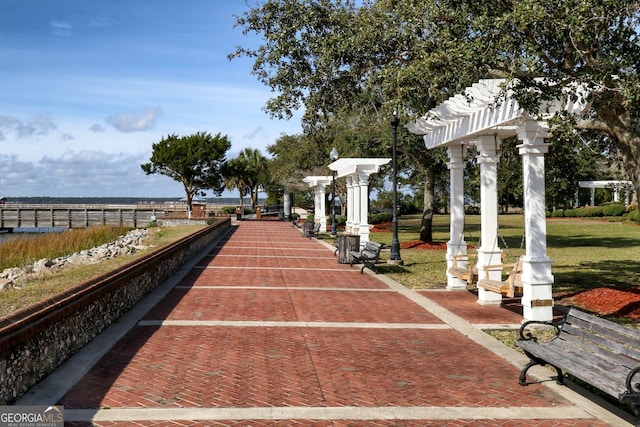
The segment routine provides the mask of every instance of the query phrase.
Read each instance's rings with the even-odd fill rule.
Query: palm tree
[[[240,208],[243,209],[244,205],[244,197],[249,193],[250,189],[249,185],[247,184],[246,177],[249,169],[248,164],[244,159],[238,157],[227,162],[225,170],[225,180],[224,185],[226,190],[232,191],[236,189],[238,190],[240,199]]]
[[[245,173],[243,178],[250,192],[252,208],[256,208],[259,190],[268,182],[268,160],[258,149],[246,148],[239,154],[238,159],[241,159],[246,165]]]

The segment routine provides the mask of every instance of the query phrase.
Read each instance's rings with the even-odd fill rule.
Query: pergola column
[[[369,241],[369,237],[370,231],[368,221],[368,211],[369,191],[368,187],[369,179],[369,175],[366,173],[358,173],[357,178],[359,183],[360,193],[360,218],[358,234],[360,235],[360,240],[361,244],[365,243]]]
[[[291,193],[287,192],[285,192],[283,196],[284,212],[285,218],[289,219],[291,217],[292,209],[292,197]]]
[[[549,132],[545,123],[528,119],[518,129],[517,136],[523,143],[518,146],[523,165],[523,173],[526,249],[526,254],[523,259],[523,295],[521,300],[523,307],[523,316],[525,320],[551,321],[553,317],[553,309],[552,286],[554,279],[551,270],[551,261],[547,255],[545,192],[544,154],[548,152],[548,144],[543,141]]]
[[[390,162],[391,159],[383,158],[341,158],[330,164],[329,169],[337,172],[337,178],[347,178],[347,214],[352,221],[351,228],[347,228],[347,233],[359,235],[361,244],[369,242],[368,206],[369,198],[368,182],[369,184],[369,176],[374,173],[378,173],[381,167]],[[348,191],[350,187],[353,191]]]
[[[320,230],[324,232],[327,228],[326,203],[326,189],[332,182],[332,176],[308,176],[303,179],[303,182],[307,183],[314,193],[314,222],[320,224]]]
[[[353,213],[353,220],[351,229],[349,230],[349,234],[359,234],[361,213],[361,207],[360,203],[361,199],[361,190],[358,178],[356,174],[347,177],[352,179],[353,195],[351,202]]]
[[[324,184],[319,184],[315,187],[315,191],[314,218],[315,222],[320,224],[320,230],[324,232],[327,229],[326,208],[325,202],[326,198],[326,188]]]
[[[464,206],[464,157],[466,150],[464,145],[460,143],[460,146],[454,146],[448,147],[448,153],[449,161],[448,166],[450,173],[450,238],[447,244],[447,271],[454,263],[453,255],[465,255],[467,252],[467,244],[464,238],[464,221],[465,217]],[[451,275],[447,273],[447,290],[466,290],[467,286],[466,281]]]
[[[346,212],[347,216],[346,225],[346,230],[347,234],[351,234],[354,227],[354,191],[353,176],[347,176],[346,179],[347,199]]]
[[[481,188],[481,246],[478,250],[478,277],[485,277],[486,266],[500,264],[502,252],[498,245],[498,210],[497,187],[497,167],[499,159],[498,152],[498,138],[493,136],[481,136],[477,138],[476,143],[479,153],[476,160],[480,166]],[[502,294],[478,288],[478,303],[485,305],[500,305],[502,300]],[[501,269],[489,269],[489,279],[500,280]]]

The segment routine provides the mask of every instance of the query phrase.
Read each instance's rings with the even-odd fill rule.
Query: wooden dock
[[[84,228],[101,225],[143,227],[157,219],[165,217],[168,213],[162,206],[144,205],[16,205],[6,204],[0,206],[0,230],[12,232],[16,228]]]

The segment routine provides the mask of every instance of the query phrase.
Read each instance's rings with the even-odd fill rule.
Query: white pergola
[[[327,223],[326,208],[325,204],[326,196],[326,187],[332,184],[332,176],[308,176],[303,179],[303,182],[307,183],[314,193],[314,221],[320,225],[320,230],[326,231]]]
[[[347,208],[346,234],[360,235],[360,243],[363,244],[369,241],[370,228],[368,222],[369,189],[368,187],[370,175],[378,173],[381,167],[392,160],[389,158],[341,158],[328,165],[329,169],[336,172],[336,178],[346,178],[347,196]]]
[[[464,160],[466,148],[474,144],[479,152],[477,159],[480,167],[481,185],[481,244],[478,250],[478,276],[484,278],[486,266],[500,264],[502,252],[498,244],[497,166],[499,161],[499,148],[501,139],[516,135],[521,142],[518,146],[523,164],[523,174],[526,248],[522,261],[523,301],[523,315],[526,320],[552,320],[553,312],[551,260],[547,257],[546,242],[545,189],[544,155],[548,150],[548,144],[544,141],[549,129],[545,121],[536,120],[518,105],[515,99],[511,97],[505,80],[491,79],[480,81],[467,88],[464,94],[458,94],[432,109],[428,115],[406,126],[413,133],[423,135],[426,148],[448,147],[450,178],[450,239],[447,243],[448,269],[453,263],[453,255],[466,254],[467,244],[464,239]],[[550,115],[561,110],[581,114],[586,108],[585,104],[578,102],[558,102],[547,102],[541,110]],[[478,302],[485,305],[500,304],[503,295],[479,288]],[[466,289],[466,282],[448,274],[448,290]],[[489,278],[500,280],[500,270],[488,269]]]
[[[614,202],[620,202],[620,192],[625,190],[625,203],[627,206],[630,202],[630,197],[633,190],[633,182],[626,180],[599,180],[595,181],[579,181],[579,188],[586,188],[590,189],[590,206],[594,206],[595,202],[595,189],[599,188],[604,189],[612,189],[614,193]],[[575,205],[578,206],[578,195],[576,191],[576,198]]]

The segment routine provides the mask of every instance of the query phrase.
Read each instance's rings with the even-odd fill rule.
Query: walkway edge
[[[530,360],[523,354],[508,347],[496,339],[487,334],[477,327],[431,300],[427,297],[407,288],[394,280],[381,274],[376,274],[367,271],[367,274],[372,274],[388,286],[427,310],[439,318],[448,325],[500,357],[520,370]],[[585,389],[571,384],[569,380],[565,380],[566,386],[559,385],[554,381],[549,380],[553,372],[541,366],[536,366],[529,370],[528,375],[534,378],[550,389],[576,406],[583,409],[595,417],[611,425],[621,425],[625,423],[635,424],[632,416]]]
[[[73,356],[66,361],[53,372],[33,387],[24,395],[13,404],[17,405],[54,405],[61,400],[67,390],[80,380],[121,338],[141,320],[143,316],[163,298],[169,291],[175,287],[186,274],[190,272],[201,259],[233,231],[233,226],[203,249],[175,273],[163,282],[147,295],[130,310],[115,322],[105,329]]]

